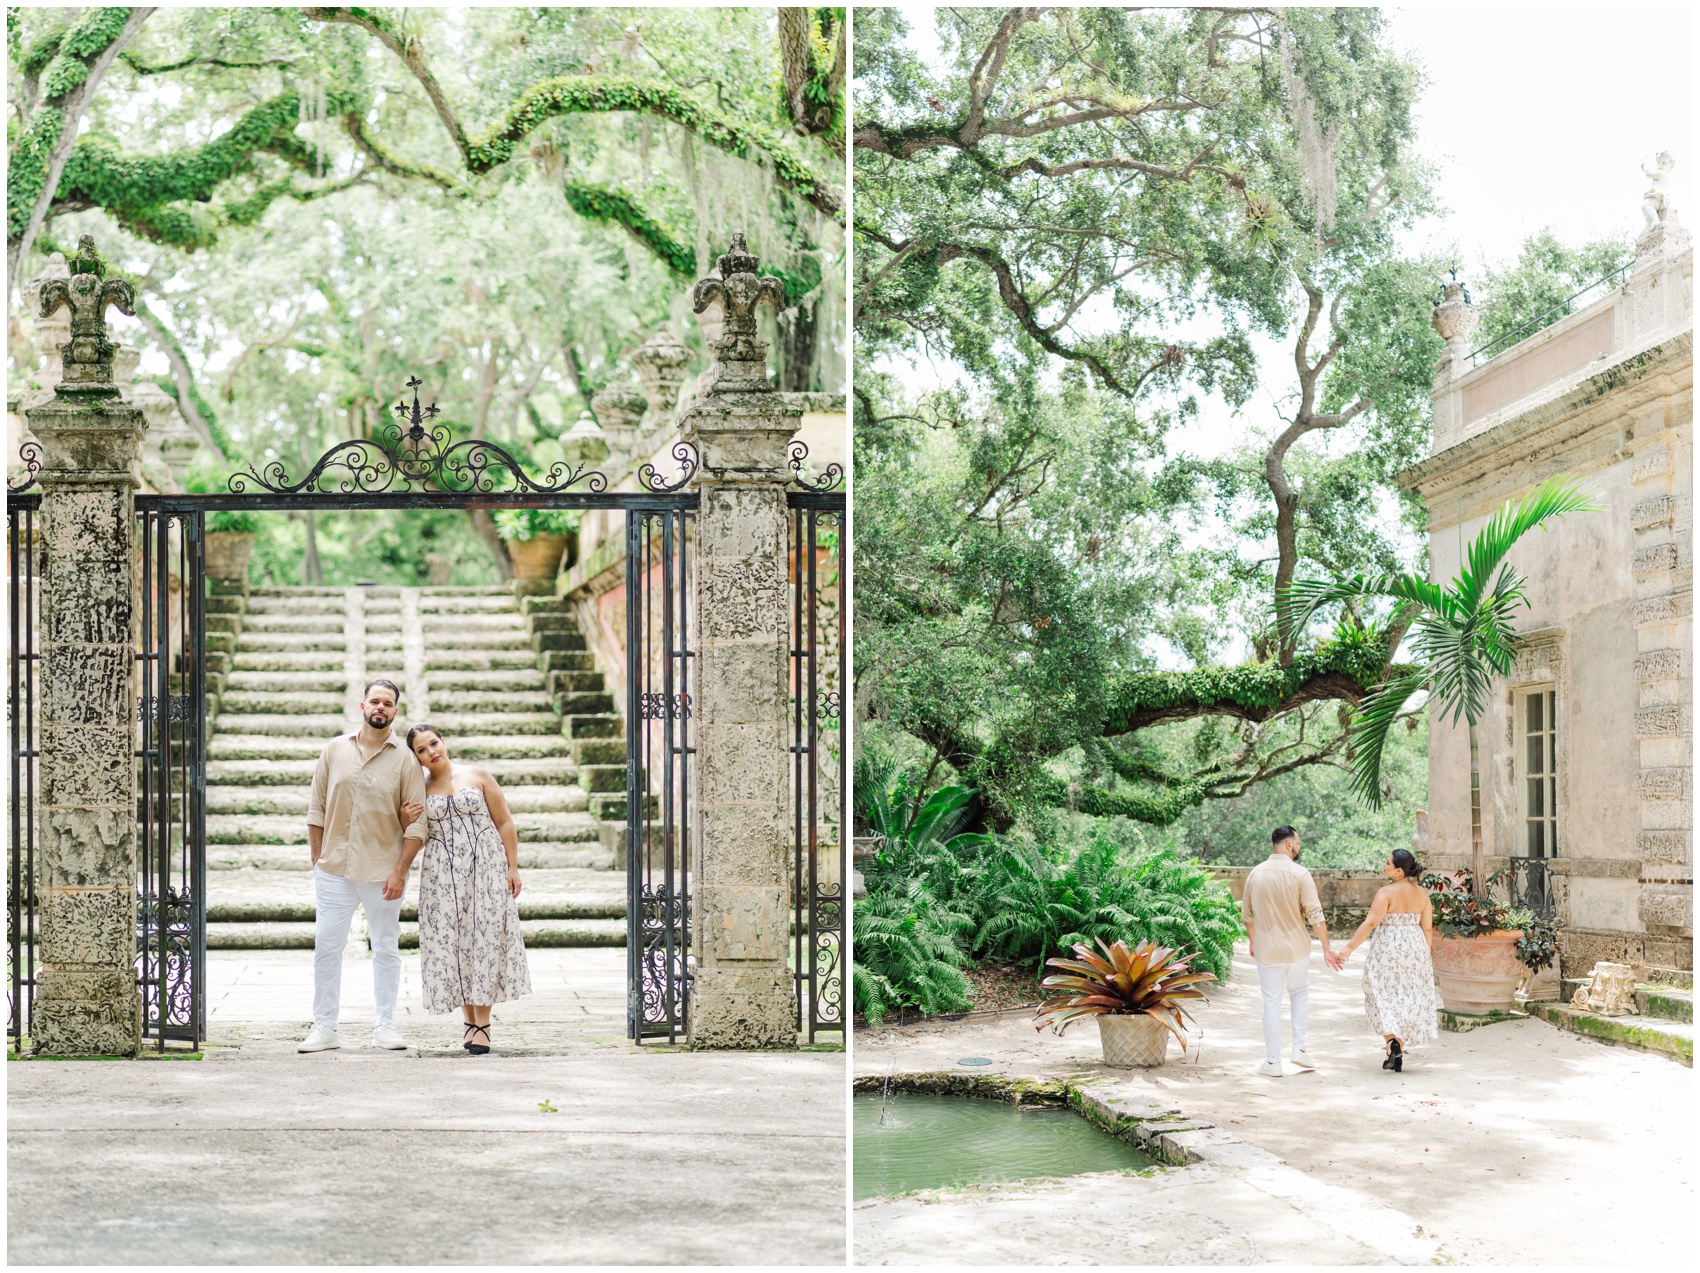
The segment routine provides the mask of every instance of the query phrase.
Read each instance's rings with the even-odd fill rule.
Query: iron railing
[[[10,831],[7,894],[8,976],[8,1040],[16,1051],[30,1032],[35,982],[37,930],[37,884],[35,799],[38,779],[37,698],[40,580],[37,528],[40,494],[9,494],[7,506],[9,648],[7,698],[10,756],[7,798]]]
[[[844,494],[789,493],[792,607],[791,678],[793,785],[793,833],[792,966],[797,988],[798,1025],[812,1043],[820,1032],[845,1032],[847,825],[845,814],[847,758],[843,734],[843,700],[847,685],[846,634],[848,603],[846,500]]]
[[[1540,314],[1505,334],[1471,352],[1471,366],[1478,367],[1529,335],[1550,325],[1559,319],[1576,311],[1578,301],[1599,291],[1622,285],[1634,265],[1630,262],[1582,289]]]
[[[1526,907],[1541,918],[1552,918],[1556,913],[1552,874],[1549,859],[1513,856],[1509,859],[1508,892],[1509,904],[1514,907]]]

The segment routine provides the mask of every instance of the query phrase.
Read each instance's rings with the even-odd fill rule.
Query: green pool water
[[[1006,1101],[893,1092],[881,1118],[881,1095],[857,1092],[853,1117],[855,1198],[889,1196],[913,1190],[1151,1166],[1154,1160],[1102,1131],[1066,1107],[1018,1107]]]

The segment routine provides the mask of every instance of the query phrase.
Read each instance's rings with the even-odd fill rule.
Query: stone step
[[[318,753],[316,749],[310,757],[256,760],[209,760],[206,777],[209,793],[214,786],[265,787],[305,786],[310,784]],[[537,759],[480,759],[472,762],[487,768],[503,787],[574,785],[579,767],[567,756]],[[456,747],[456,756],[459,760],[463,744]]]
[[[1692,1063],[1694,1028],[1691,1024],[1641,1016],[1607,1017],[1580,1011],[1560,1003],[1531,1002],[1526,1006],[1529,1012],[1561,1029],[1613,1045],[1663,1055],[1691,1067]]]
[[[506,634],[511,632],[529,630],[523,617],[514,612],[494,613],[443,613],[421,608],[419,616],[423,630],[428,634],[434,631],[471,635],[490,633]]]
[[[592,824],[578,840],[520,841],[518,848],[518,860],[522,870],[558,870],[567,869],[612,872],[623,869],[623,861],[617,862],[611,850],[602,844]],[[304,875],[312,869],[304,835],[298,844],[209,844],[207,852],[207,870],[234,875],[258,872],[297,872]]]
[[[428,665],[428,685],[434,702],[442,694],[453,692],[474,692],[487,694],[524,692],[546,695],[545,677],[533,667],[499,670],[465,670],[443,669]]]
[[[296,737],[317,738],[320,750],[330,740],[345,731],[345,719],[341,713],[288,715],[278,714],[250,714],[223,712],[216,719],[213,733],[235,735],[266,735],[276,737]]]
[[[320,735],[278,736],[217,731],[208,742],[209,763],[219,761],[316,760],[331,738],[342,732],[340,727]],[[450,741],[452,754],[456,760],[479,764],[499,760],[571,758],[573,745],[558,734],[543,735],[456,735]],[[405,727],[398,732],[405,738]]]
[[[328,651],[243,651],[234,655],[232,667],[235,672],[263,673],[288,673],[333,672],[340,676],[345,666],[345,656],[342,650]]]
[[[501,650],[462,650],[426,649],[425,664],[428,677],[445,670],[483,671],[528,669],[535,671],[537,667],[537,657],[528,646],[523,649]]]
[[[562,727],[561,719],[550,712],[520,713],[477,712],[464,713],[434,709],[430,723],[442,730],[453,752],[456,738],[463,735],[559,735]]]
[[[307,844],[307,827],[303,816],[268,814],[210,814],[205,818],[210,858],[210,845]],[[514,813],[514,822],[519,842],[580,842],[596,837],[596,820],[585,810]]]
[[[309,614],[293,613],[289,614],[249,613],[243,624],[243,632],[255,634],[312,634],[333,633],[340,634],[344,631],[345,617],[341,613]]]
[[[209,783],[204,797],[207,815],[233,816],[240,815],[284,815],[306,817],[311,791],[306,784],[246,786],[224,785],[214,786]],[[588,806],[587,793],[574,785],[531,785],[514,787],[503,792],[513,815],[583,812]]]
[[[334,632],[316,633],[258,633],[245,631],[237,636],[236,652],[285,653],[338,650],[346,649],[344,634],[339,630]]]
[[[246,693],[331,693],[342,695],[346,690],[346,678],[339,666],[336,670],[281,671],[237,669],[229,673],[226,682],[226,695],[238,691]]]
[[[1653,984],[1642,984],[1637,986],[1635,996],[1638,1009],[1644,1016],[1691,1025],[1693,1021],[1693,994],[1691,990],[1682,990],[1672,986]]]
[[[475,588],[458,589],[443,587],[421,588],[419,604],[422,611],[433,610],[516,610],[516,600],[511,590],[498,588],[482,590]]]
[[[530,920],[521,919],[521,931],[526,946],[534,949],[572,947],[624,947],[627,943],[626,922],[622,919]],[[311,950],[314,944],[312,923],[209,923],[206,932],[206,945],[209,950],[289,949]],[[417,923],[402,923],[399,945],[404,949],[416,949],[418,944]]]
[[[429,698],[433,714],[517,713],[521,712],[548,713],[555,728],[559,729],[552,698],[540,689],[534,691],[504,690],[462,690],[440,689],[434,678],[429,683]]]
[[[252,591],[246,603],[246,612],[251,615],[341,615],[345,613],[344,596],[339,592],[332,596],[316,595],[263,595]]]
[[[244,689],[228,688],[221,699],[221,714],[242,715],[327,715],[341,713],[346,696],[345,692],[256,691]]]
[[[1676,969],[1648,966],[1646,970],[1646,979],[1647,983],[1666,985],[1689,991],[1693,990],[1693,970]]]
[[[422,635],[428,662],[435,662],[441,654],[448,652],[461,653],[483,653],[487,652],[533,650],[532,642],[523,629],[506,632],[486,632],[470,633],[427,628]]]
[[[340,587],[318,586],[271,586],[250,588],[249,597],[251,603],[257,598],[296,599],[335,598],[339,600],[344,596],[346,590]]]

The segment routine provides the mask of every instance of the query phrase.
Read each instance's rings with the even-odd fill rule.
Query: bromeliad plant
[[[1485,880],[1485,855],[1481,828],[1479,728],[1486,711],[1492,676],[1508,674],[1521,640],[1511,626],[1514,613],[1528,607],[1524,577],[1505,559],[1523,535],[1569,513],[1600,511],[1591,493],[1567,475],[1556,475],[1518,501],[1506,501],[1470,543],[1464,563],[1450,585],[1443,586],[1413,573],[1353,577],[1343,581],[1297,581],[1284,594],[1290,602],[1281,635],[1288,640],[1303,630],[1317,610],[1333,602],[1386,596],[1396,601],[1390,628],[1410,624],[1412,665],[1396,670],[1362,701],[1350,724],[1355,748],[1352,788],[1373,809],[1381,804],[1381,768],[1388,733],[1408,700],[1424,689],[1454,727],[1461,718],[1468,722],[1473,880]]]
[[[1217,980],[1211,973],[1191,971],[1191,955],[1176,958],[1174,949],[1145,940],[1130,950],[1123,940],[1108,943],[1098,940],[1099,953],[1082,942],[1073,946],[1078,959],[1050,958],[1048,965],[1065,971],[1043,979],[1042,986],[1061,992],[1041,1003],[1035,1021],[1036,1030],[1049,1025],[1060,1035],[1075,1021],[1088,1016],[1148,1014],[1179,1038],[1184,1052],[1187,1041],[1180,1028],[1188,1018],[1180,1002],[1206,998],[1200,987]]]

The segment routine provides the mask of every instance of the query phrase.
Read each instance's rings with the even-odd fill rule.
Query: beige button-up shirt
[[[1243,887],[1242,915],[1247,925],[1255,925],[1253,940],[1255,962],[1259,964],[1286,964],[1310,958],[1312,937],[1308,927],[1324,920],[1315,883],[1309,872],[1284,854],[1273,854],[1249,872]]]
[[[427,839],[427,827],[424,815],[403,830],[401,808],[405,802],[425,802],[425,785],[421,765],[392,733],[371,759],[363,758],[355,733],[336,738],[322,752],[314,772],[307,822],[324,829],[319,867],[329,873],[364,883],[386,880],[396,866],[405,839]]]

